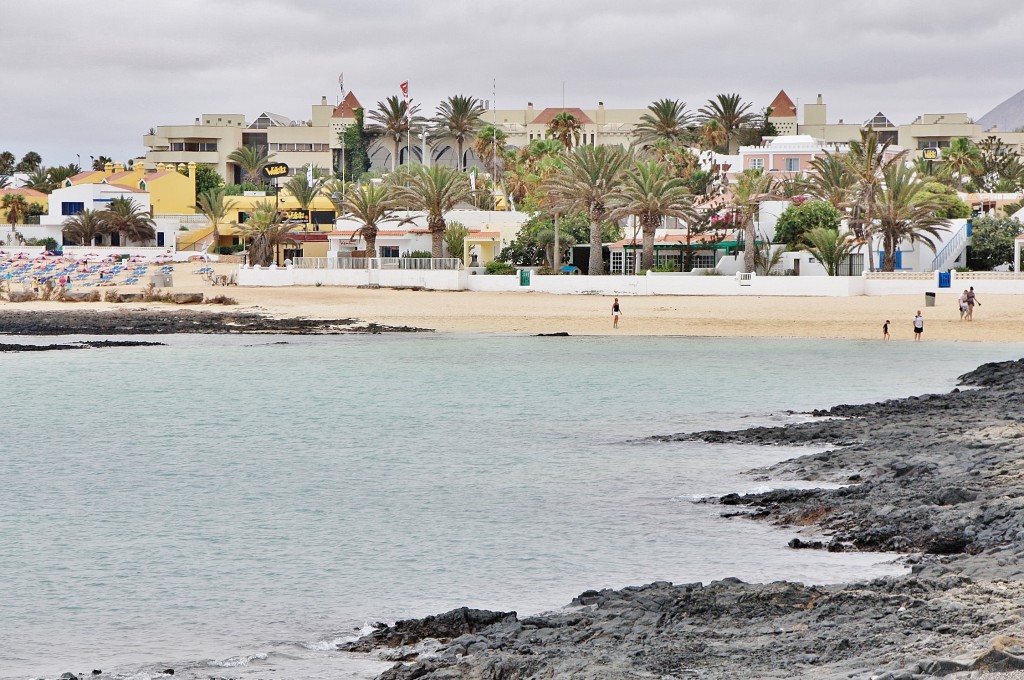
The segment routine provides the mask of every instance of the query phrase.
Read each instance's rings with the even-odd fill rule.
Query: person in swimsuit
[[[966,299],[968,307],[967,314],[967,321],[973,321],[973,312],[975,305],[980,306],[980,302],[976,299],[976,294],[972,285],[966,293]]]
[[[967,315],[968,311],[968,292],[965,288],[962,295],[958,298],[958,302],[960,313],[960,317],[961,321],[965,319]]]
[[[916,315],[913,320],[914,336],[915,342],[920,341],[923,333],[924,324],[924,320],[921,314],[920,310],[918,310]]]
[[[618,329],[619,319],[621,315],[621,311],[619,301],[617,297],[614,300],[612,307],[613,324],[613,328]]]

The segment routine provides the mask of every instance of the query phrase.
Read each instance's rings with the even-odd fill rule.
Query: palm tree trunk
[[[590,220],[590,238],[589,275],[604,275],[601,231],[602,223],[601,219],[602,214],[591,209]]]
[[[641,269],[646,270],[652,269],[654,265],[654,239],[659,220],[647,217],[642,220],[642,246]]]
[[[464,170],[463,163],[463,141],[460,136],[457,140],[458,155],[456,169],[462,171]]]
[[[882,270],[885,272],[894,272],[895,268],[895,250],[896,244],[894,239],[889,235],[883,235],[883,246],[885,250],[883,258],[883,265]]]
[[[745,242],[744,257],[744,265],[743,269],[744,273],[751,273],[756,270],[757,254],[756,237],[752,218],[748,216],[745,220],[743,229]]]
[[[432,216],[428,218],[428,227],[431,233],[432,249],[432,258],[443,258],[444,234],[447,226],[443,218],[439,216]]]
[[[365,253],[367,258],[376,258],[376,237],[377,233],[376,229],[364,231],[363,235],[365,242]]]

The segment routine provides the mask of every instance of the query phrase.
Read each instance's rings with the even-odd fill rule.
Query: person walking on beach
[[[961,321],[965,319],[967,315],[968,311],[968,290],[964,289],[963,294],[959,297],[958,301],[960,316]]]
[[[618,329],[619,319],[621,315],[621,311],[619,301],[617,297],[614,300],[612,307],[613,325],[613,329]]]
[[[973,286],[966,292],[967,303],[968,307],[967,314],[967,321],[973,321],[973,312],[975,305],[980,306],[980,302],[977,299]]]
[[[924,326],[924,320],[921,314],[920,310],[918,310],[913,320],[914,338],[915,342],[920,341]]]
[[[883,341],[890,341],[889,326],[890,320],[886,320],[883,326]]]

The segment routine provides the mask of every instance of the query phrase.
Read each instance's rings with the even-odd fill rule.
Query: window
[[[396,258],[400,257],[400,250],[399,246],[379,246],[380,257],[385,258]]]
[[[764,169],[764,158],[751,158],[750,161],[750,169]]]
[[[800,169],[800,162],[799,158],[785,158],[785,171],[790,172],[798,172]]]
[[[611,254],[611,271],[622,271],[623,267],[623,251],[612,251]]]
[[[311,222],[317,225],[333,224],[335,219],[335,212],[330,210],[312,210],[310,213]]]
[[[184,142],[172,142],[170,151],[189,152],[202,152],[217,151],[217,142],[209,142],[188,141]]]
[[[157,235],[157,246],[162,248],[165,244],[165,232],[157,232],[156,237]]]
[[[706,254],[693,254],[691,261],[691,266],[694,268],[715,268],[714,255]]]
[[[84,202],[61,202],[61,214],[67,216],[80,214],[84,209]]]

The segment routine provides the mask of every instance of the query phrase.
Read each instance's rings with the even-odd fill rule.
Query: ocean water
[[[983,362],[1021,357],[1024,345],[619,337],[543,338],[512,336],[378,335],[329,337],[169,336],[166,346],[0,355],[4,402],[0,433],[0,678],[36,678],[95,669],[140,680],[174,667],[177,677],[366,678],[387,666],[376,660],[333,652],[334,642],[352,637],[371,622],[431,614],[464,605],[532,613],[558,608],[583,590],[667,580],[686,583],[736,576],[752,582],[787,578],[820,584],[901,571],[890,557],[787,550],[793,532],[749,521],[721,519],[717,508],[693,502],[704,495],[766,487],[743,472],[805,451],[650,441],[648,435],[789,421],[792,411],[951,389],[957,376]]]

